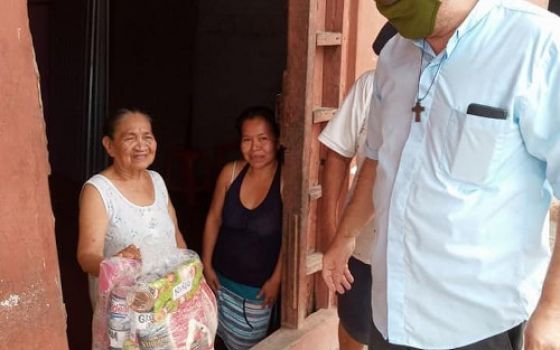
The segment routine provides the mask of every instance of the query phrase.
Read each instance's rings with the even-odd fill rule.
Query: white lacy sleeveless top
[[[137,246],[141,252],[168,251],[177,246],[175,235],[175,227],[168,211],[169,196],[164,181],[157,172],[148,170],[154,187],[155,199],[151,205],[145,206],[139,206],[129,201],[106,176],[96,174],[85,183],[95,187],[101,196],[108,216],[108,225],[104,245],[104,257],[111,257],[132,243]],[[97,278],[89,276],[90,295],[93,305],[96,298],[97,290]]]

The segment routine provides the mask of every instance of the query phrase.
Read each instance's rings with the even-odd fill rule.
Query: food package
[[[131,260],[120,258],[111,258],[104,260],[101,266],[99,296],[94,316],[93,343],[92,350],[212,350],[217,326],[217,307],[214,294],[204,280],[201,263],[197,254],[189,250],[178,250],[166,258],[161,264],[155,265],[148,271],[143,271],[139,265]]]

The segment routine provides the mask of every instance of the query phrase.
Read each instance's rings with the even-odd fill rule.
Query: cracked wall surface
[[[0,349],[27,349],[62,350],[67,349],[65,311],[62,298],[54,232],[54,220],[51,208],[48,185],[49,169],[45,125],[42,110],[38,71],[30,35],[26,0],[1,0],[0,5],[0,101],[0,158],[2,166],[0,179]]]

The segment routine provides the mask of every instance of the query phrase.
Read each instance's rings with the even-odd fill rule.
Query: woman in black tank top
[[[244,160],[226,164],[219,175],[211,205],[207,216],[203,240],[203,261],[206,280],[218,296],[219,316],[218,333],[229,349],[248,349],[266,336],[270,315],[270,307],[275,304],[279,293],[281,276],[282,207],[281,188],[281,176],[279,155],[280,147],[278,142],[279,130],[271,110],[263,107],[254,107],[241,114],[237,121],[237,128],[241,138],[240,147]]]

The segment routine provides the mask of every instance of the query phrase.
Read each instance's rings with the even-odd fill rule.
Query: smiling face
[[[271,127],[262,117],[256,116],[243,122],[241,129],[241,145],[240,143],[241,152],[245,160],[254,168],[261,168],[269,165],[276,160],[278,148],[278,140],[272,131]]]
[[[116,124],[112,137],[106,136],[103,139],[103,144],[107,152],[112,159],[114,165],[125,169],[134,170],[145,170],[154,162],[157,145],[155,138],[153,134],[150,120],[144,115],[140,113],[131,113],[122,117]]]

